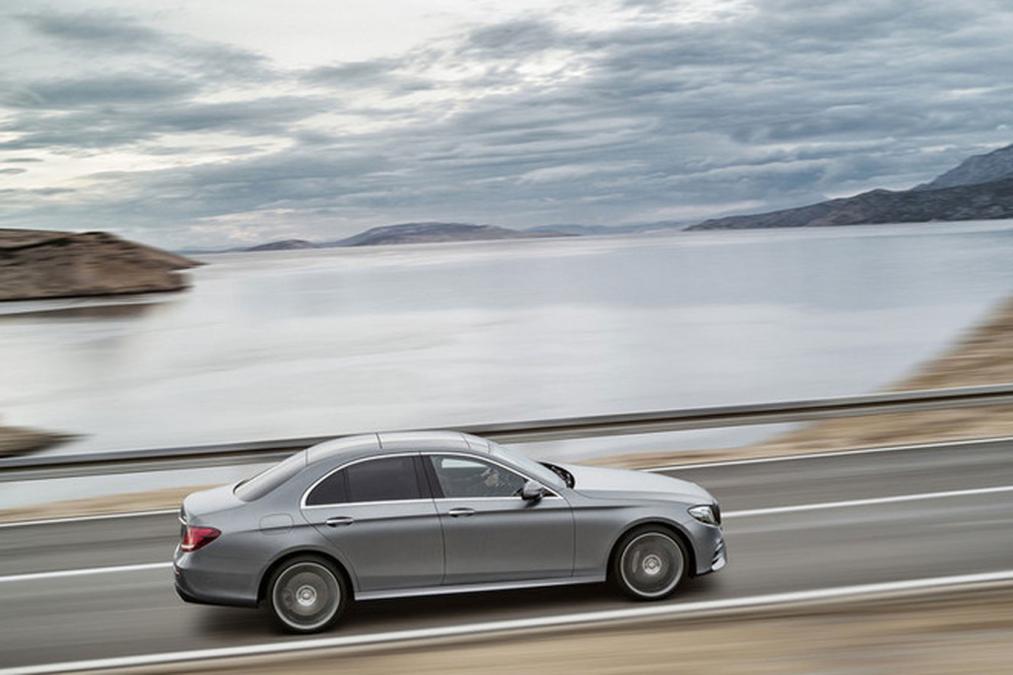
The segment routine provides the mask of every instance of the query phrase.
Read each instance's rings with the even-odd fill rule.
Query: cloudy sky
[[[328,240],[379,224],[419,220],[450,220],[524,227],[555,223],[615,224],[683,219],[794,205],[878,187],[901,188],[926,180],[970,154],[1013,143],[1013,4],[1007,1],[857,0],[817,3],[806,0],[632,0],[609,2],[438,0],[184,0],[27,2],[6,0],[0,6],[0,226],[108,230],[164,246],[216,246],[294,237]]]

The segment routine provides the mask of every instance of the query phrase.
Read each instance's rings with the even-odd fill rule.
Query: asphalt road
[[[1013,486],[1013,443],[995,443],[767,462],[734,464],[669,472],[702,483],[722,501],[731,563],[721,573],[690,581],[671,603],[1010,569],[1013,564],[1013,491],[975,492],[987,488]],[[175,597],[169,568],[116,573],[18,579],[0,582],[0,667],[24,665],[287,640],[258,611],[185,605]],[[169,561],[179,533],[175,516],[163,515],[0,529],[0,577],[51,571]],[[334,634],[353,634],[626,607],[631,605],[598,585],[366,603],[355,606]],[[917,499],[819,507],[831,503],[896,497],[923,494]],[[762,510],[786,506],[817,507],[770,514]],[[940,497],[938,492],[969,491]]]

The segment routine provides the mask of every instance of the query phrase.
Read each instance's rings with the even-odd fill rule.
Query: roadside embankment
[[[1013,436],[1013,407],[999,406],[874,415],[833,419],[812,423],[757,444],[741,447],[671,453],[648,453],[602,458],[597,463],[634,467],[647,467],[665,464],[775,456],[849,449]],[[950,348],[885,390],[902,391],[1008,383],[1013,381],[1013,297],[994,309],[982,323],[970,329]]]
[[[4,509],[0,510],[0,523],[57,518],[99,515],[113,513],[124,513],[170,509],[178,509],[184,498],[190,493],[215,486],[211,485],[192,485],[184,487],[177,487],[85,498],[53,501],[29,506]]]
[[[396,673],[431,674],[458,673],[511,674],[534,667],[543,672],[613,675],[629,673],[796,673],[833,672],[1006,673],[1013,662],[1013,590],[1008,586],[888,599],[870,599],[825,605],[763,610],[702,619],[682,619],[521,633],[403,646],[381,646],[368,649],[320,652],[299,658],[293,654],[218,662],[189,663],[130,672],[242,673],[251,675],[281,672],[303,675],[339,672],[366,675]]]

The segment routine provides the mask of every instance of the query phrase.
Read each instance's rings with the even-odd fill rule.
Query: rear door
[[[432,453],[425,457],[437,507],[443,527],[446,563],[444,583],[450,585],[557,578],[572,576],[574,548],[574,529],[572,511],[564,499],[552,492],[538,501],[527,501],[518,496],[527,477],[489,458],[466,454]]]
[[[439,585],[444,573],[443,544],[440,522],[424,476],[418,452],[369,458],[353,462],[326,476],[307,491],[302,506],[304,515],[352,567],[360,590],[366,592]]]

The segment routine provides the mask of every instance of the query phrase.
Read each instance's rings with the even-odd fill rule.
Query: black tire
[[[610,566],[610,577],[614,585],[628,597],[638,600],[656,600],[666,598],[672,595],[687,575],[690,558],[680,538],[669,530],[659,526],[648,525],[634,529],[624,535],[615,546]]]
[[[349,590],[343,574],[331,563],[325,559],[311,555],[295,557],[286,561],[273,571],[266,587],[266,606],[277,624],[287,632],[306,634],[323,631],[335,624],[343,614],[349,602]]]

